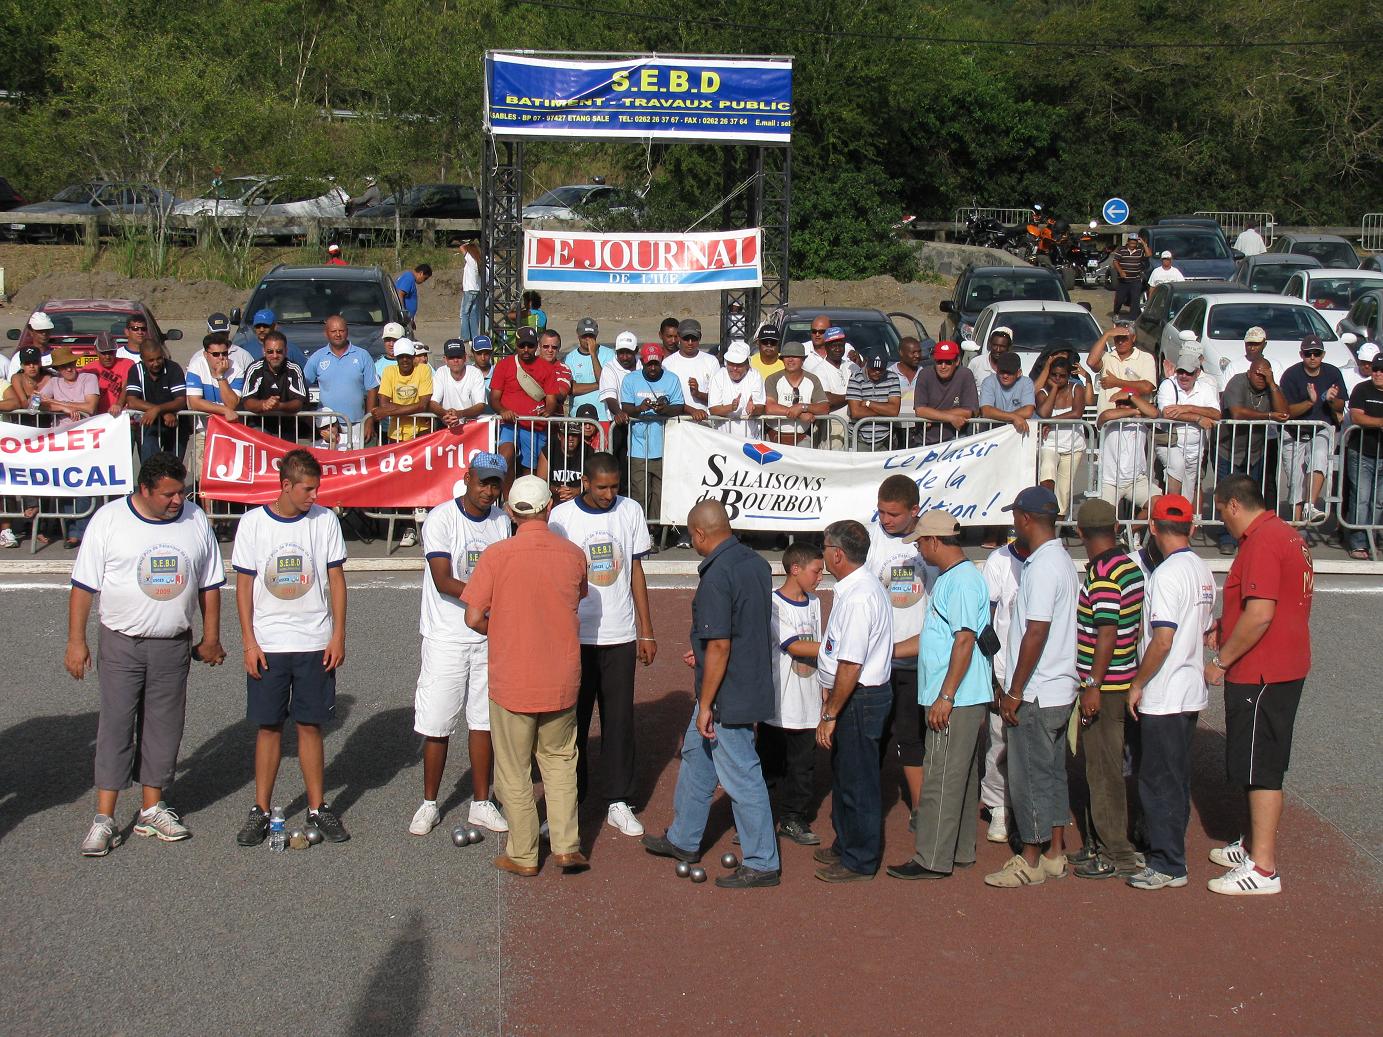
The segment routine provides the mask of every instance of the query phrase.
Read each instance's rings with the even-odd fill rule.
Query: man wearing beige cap
[[[506,507],[517,528],[513,537],[490,545],[481,556],[465,588],[465,622],[472,630],[489,637],[495,650],[488,655],[491,735],[494,755],[494,787],[501,800],[509,830],[506,852],[495,859],[496,868],[525,877],[538,874],[539,821],[530,773],[535,758],[543,779],[554,864],[566,871],[585,870],[589,863],[581,852],[577,815],[576,709],[581,675],[578,605],[588,592],[587,569],[583,551],[548,528],[551,494],[546,480],[528,474],[513,481]]]
[[[1228,366],[1224,371],[1225,385],[1234,375],[1247,372],[1254,361],[1263,356],[1267,341],[1267,334],[1264,328],[1256,325],[1247,329],[1244,335],[1244,355],[1227,360]],[[1280,375],[1280,371],[1274,373]]]

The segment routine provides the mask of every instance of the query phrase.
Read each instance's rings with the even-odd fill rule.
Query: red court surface
[[[534,880],[502,876],[505,1032],[526,1034],[698,1033],[825,1034],[1136,1032],[1146,1027],[1173,1034],[1377,1034],[1381,916],[1363,861],[1334,828],[1290,798],[1282,829],[1283,895],[1233,899],[1210,893],[1203,884],[1221,871],[1205,858],[1210,847],[1239,833],[1238,796],[1224,784],[1222,738],[1203,724],[1197,735],[1194,814],[1187,838],[1191,880],[1187,888],[1140,893],[1115,880],[1066,879],[1016,891],[985,888],[982,875],[1001,866],[1010,851],[980,839],[979,865],[941,882],[901,882],[880,873],[872,882],[836,887],[815,880],[810,848],[783,843],[783,885],[772,890],[730,891],[677,879],[672,865],[606,825],[601,804],[586,804],[581,823],[593,870],[570,877],[548,867]],[[670,820],[680,739],[691,710],[691,673],[679,659],[687,646],[690,591],[654,593],[660,658],[639,676],[637,714],[646,829],[660,834]],[[896,767],[885,773],[886,864],[911,855],[906,806],[898,800]],[[721,853],[732,849],[730,804],[722,796],[713,808],[703,863],[714,877]],[[829,763],[820,753],[816,779],[824,799],[814,827],[829,842]]]

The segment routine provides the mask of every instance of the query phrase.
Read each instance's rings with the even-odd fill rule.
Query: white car
[[[349,194],[327,180],[293,177],[244,176],[227,179],[216,184],[207,196],[182,202],[173,208],[173,215],[195,217],[204,216],[227,221],[255,221],[288,217],[323,218],[344,217]],[[305,227],[276,227],[264,232],[271,236],[296,236],[305,233]]]
[[[1058,301],[1024,300],[1009,300],[991,304],[983,309],[976,319],[974,340],[962,342],[963,360],[967,365],[978,356],[986,354],[989,336],[995,328],[1008,327],[1013,334],[1013,349],[1028,356],[1024,359],[1024,371],[1030,371],[1039,355],[1054,347],[1071,348],[1082,361],[1103,332],[1087,307],[1077,303]]]
[[[1302,270],[1291,276],[1282,290],[1282,294],[1308,302],[1338,331],[1341,319],[1345,317],[1353,305],[1365,292],[1383,288],[1383,273],[1363,269],[1321,268]]]
[[[1163,329],[1161,348],[1162,358],[1174,360],[1187,343],[1199,344],[1203,354],[1202,368],[1216,380],[1218,389],[1222,392],[1233,375],[1246,369],[1244,336],[1249,327],[1262,326],[1268,337],[1264,353],[1279,380],[1286,369],[1299,362],[1300,341],[1309,334],[1319,335],[1325,347],[1325,361],[1343,369],[1355,363],[1347,345],[1318,311],[1300,298],[1269,294],[1244,292],[1203,296],[1187,303],[1175,319]]]

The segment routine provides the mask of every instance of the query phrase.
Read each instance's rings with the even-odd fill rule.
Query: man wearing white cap
[[[385,369],[394,363],[394,355],[395,345],[398,340],[405,337],[406,332],[402,325],[396,322],[389,322],[384,325],[381,334],[383,349],[383,355],[375,360],[375,367],[377,376],[382,379]]]
[[[615,341],[614,362],[602,365],[598,391],[599,410],[603,425],[609,430],[611,451],[620,461],[622,470],[627,470],[628,417],[623,411],[620,400],[621,387],[625,377],[637,368],[639,344],[634,332],[624,331],[618,334]],[[622,490],[628,490],[627,485],[622,483]]]
[[[348,266],[349,264],[342,257],[341,245],[333,242],[328,247],[328,257],[326,265],[337,266]]]
[[[41,350],[43,366],[48,366],[51,349],[49,338],[54,326],[52,319],[44,311],[35,311],[28,320],[29,341],[21,344],[21,348],[26,347],[34,347]],[[6,378],[13,379],[22,368],[19,359],[20,349],[17,349],[9,362]]]
[[[761,435],[761,422],[755,419],[755,415],[764,413],[765,393],[762,377],[751,367],[749,345],[740,338],[730,343],[724,354],[725,368],[717,369],[711,377],[708,394],[710,414],[714,417],[729,419],[720,429],[728,434],[747,439],[758,439]]]
[[[395,363],[384,370],[378,392],[378,403],[369,413],[378,421],[388,420],[388,438],[395,442],[408,441],[431,430],[431,421],[412,416],[429,413],[434,388],[433,373],[419,344],[407,338],[400,338],[394,345]],[[418,536],[416,526],[408,526],[401,535],[400,547],[416,547]],[[415,525],[420,524],[426,516],[426,509],[414,508]]]
[[[1179,269],[1173,266],[1173,256],[1171,252],[1165,250],[1160,253],[1160,266],[1151,272],[1148,281],[1148,290],[1150,291],[1160,284],[1180,282],[1186,279]]]

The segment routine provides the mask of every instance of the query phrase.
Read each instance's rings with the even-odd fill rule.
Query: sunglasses
[[[143,332],[147,331],[147,327],[143,325],[127,325],[126,330],[130,332]]]
[[[816,329],[811,329],[810,334],[814,336],[821,336],[826,333],[825,329],[820,330]]]
[[[1301,355],[1306,358],[1321,358],[1325,355],[1323,350],[1306,350],[1301,352]]]
[[[229,355],[228,351],[212,351],[208,350],[207,352],[210,357],[217,358],[226,357]]]
[[[701,337],[693,335],[684,335],[680,337],[681,341],[699,341]]]
[[[958,360],[954,359],[946,359],[938,358],[933,361],[937,366],[944,365],[953,365],[958,363]]]

